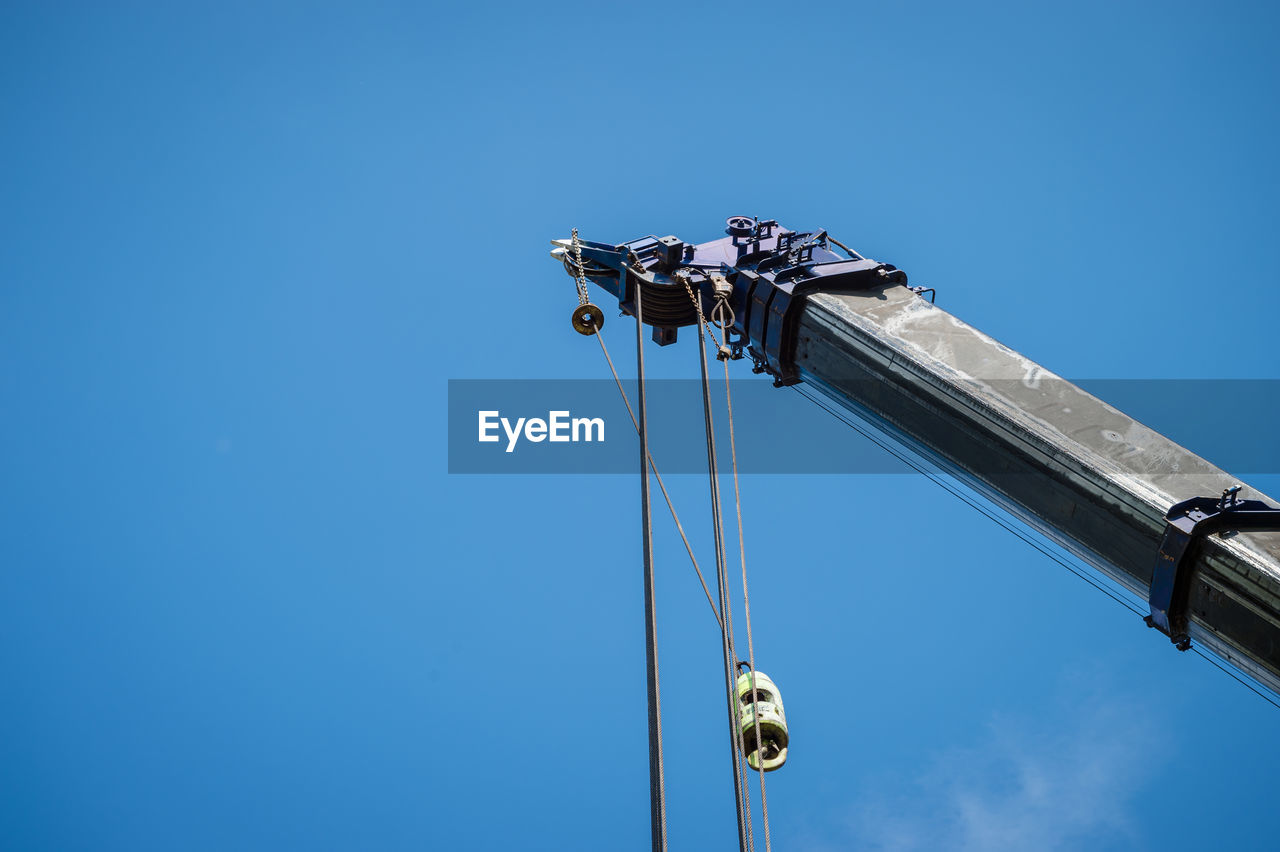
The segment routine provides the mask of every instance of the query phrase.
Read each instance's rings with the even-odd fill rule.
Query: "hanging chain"
[[[597,334],[604,324],[604,313],[589,301],[589,293],[577,228],[572,228],[571,233],[572,270],[578,292],[579,304],[572,314],[571,321],[573,328],[581,334],[589,336]]]
[[[571,247],[574,258],[574,276],[579,298],[579,306],[586,305],[590,302],[588,286],[585,276],[578,230],[574,227],[571,231]]]
[[[700,300],[693,290],[691,283],[691,277],[687,269],[681,269],[675,274],[683,283],[687,293],[693,304],[697,315],[698,321],[706,330],[706,332],[716,344],[719,350],[724,344],[716,337],[711,325],[704,316]],[[718,298],[717,305],[723,300]]]

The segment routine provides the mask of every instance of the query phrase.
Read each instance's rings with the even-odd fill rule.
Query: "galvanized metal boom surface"
[[[1239,503],[1239,499],[1263,497],[1246,486],[1218,503],[1189,500],[1219,495],[1241,483],[1220,469],[923,299],[901,271],[846,250],[824,232],[792,233],[775,222],[730,218],[727,238],[693,246],[673,237],[648,237],[617,246],[583,242],[584,272],[629,310],[637,287],[643,288],[645,314],[660,345],[674,342],[677,327],[692,324],[696,315],[684,282],[709,306],[714,287],[733,286],[733,355],[747,355],[779,385],[803,382],[922,453],[1151,604],[1150,622],[1185,648],[1187,636],[1280,694],[1280,532],[1242,531],[1278,519],[1265,503]],[[1205,512],[1215,517],[1188,540],[1183,536]],[[556,241],[555,257],[565,260],[564,241]]]

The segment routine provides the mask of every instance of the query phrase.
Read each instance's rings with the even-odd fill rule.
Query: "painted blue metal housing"
[[[727,237],[692,245],[674,236],[648,236],[618,245],[581,241],[582,275],[617,298],[622,311],[633,315],[637,287],[643,299],[645,323],[654,327],[654,339],[662,346],[676,341],[676,329],[696,323],[697,313],[680,276],[685,276],[700,298],[704,313],[709,313],[713,304],[712,275],[722,276],[733,287],[729,302],[734,316],[729,338],[737,353],[744,347],[759,372],[769,372],[780,386],[799,382],[793,361],[794,337],[799,302],[808,293],[864,290],[890,283],[906,284],[906,275],[894,266],[860,256],[829,237],[825,230],[802,232],[785,229],[775,220],[759,221],[749,217],[730,217],[725,230]],[[568,240],[557,240],[552,255],[563,262],[571,275],[577,272]]]

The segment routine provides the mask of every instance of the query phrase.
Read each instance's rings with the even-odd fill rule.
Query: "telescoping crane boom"
[[[1183,650],[1197,643],[1278,694],[1280,689],[1280,509],[1215,466],[932,304],[896,267],[861,256],[822,231],[791,231],[774,220],[730,217],[725,237],[694,245],[674,236],[641,238],[616,245],[579,240],[580,263],[569,240],[555,240],[552,255],[616,298],[623,312],[634,315],[637,291],[641,294],[644,320],[658,345],[674,343],[678,329],[698,322],[697,298],[708,315],[720,293],[733,311],[721,357],[748,357],[779,386],[806,383],[843,410],[927,458],[1149,603],[1146,621]]]

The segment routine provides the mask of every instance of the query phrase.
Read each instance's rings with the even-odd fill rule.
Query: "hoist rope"
[[[748,660],[751,670],[752,711],[757,727],[756,745],[757,753],[757,765],[761,795],[762,822],[764,831],[766,852],[771,852],[771,836],[768,814],[763,751],[764,745],[759,729],[760,721],[751,616],[745,554],[745,544],[737,461],[734,419],[730,385],[729,362],[727,358],[722,360],[724,367],[727,418],[729,431],[736,517],[741,568],[746,630],[748,645]],[[717,316],[722,330],[726,336],[730,321],[722,312],[727,306],[722,299],[717,305],[713,316]]]
[[[687,552],[717,624],[721,624],[721,619],[681,522],[663,480],[651,455],[649,455],[649,464]],[[595,334],[622,398],[634,428],[639,434],[639,427],[633,409],[605,344],[600,326],[596,323]]]
[[[635,292],[635,303],[637,354],[637,425],[640,448],[640,464],[645,617],[646,667],[647,671],[652,849],[656,852],[667,852],[666,832],[665,787],[662,744],[658,654],[656,636],[656,600],[654,583],[649,475],[650,460],[648,450],[643,326],[641,293],[638,286]]]
[[[703,324],[698,322],[698,348],[701,371],[704,418],[708,458],[708,464],[720,610],[723,615],[721,632],[725,674],[725,685],[730,731],[730,744],[734,777],[735,798],[740,852],[749,852],[752,848],[748,794],[742,769],[743,741],[739,714],[736,683],[736,659],[733,640],[732,613],[728,583],[720,505],[714,428],[706,350],[706,343]]]

